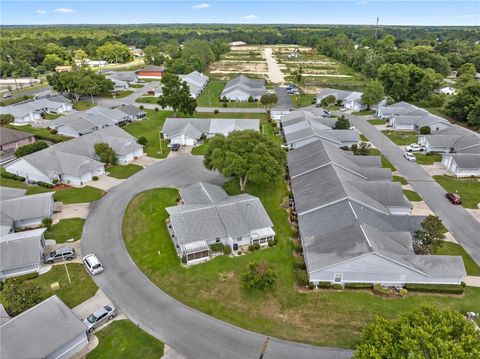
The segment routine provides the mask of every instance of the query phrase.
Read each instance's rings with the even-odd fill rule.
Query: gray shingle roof
[[[231,132],[245,130],[254,130],[259,131],[260,124],[260,120],[256,119],[223,119],[217,118],[213,119],[193,118],[166,118],[162,131],[166,137],[170,138],[177,135],[186,134],[193,138],[200,139],[202,134],[208,135],[219,134],[227,135]]]
[[[425,135],[425,138],[431,146],[438,147],[448,147],[453,148],[456,152],[465,153],[479,153],[480,147],[480,134],[475,133],[459,126],[453,126],[455,127],[441,131],[437,134]]]
[[[467,154],[451,154],[451,155],[457,164],[459,169],[480,169],[480,154],[471,154],[465,153]]]
[[[224,198],[222,189],[217,186],[200,183],[184,189],[181,193],[186,204],[165,208],[170,215],[170,220],[173,227],[177,243],[183,245],[194,242],[228,237],[235,238],[242,236],[249,235],[252,231],[273,226],[263,206],[258,198],[245,194]],[[195,194],[196,189],[200,192]]]
[[[40,249],[40,244],[42,236],[46,229],[44,228],[21,232],[11,233],[2,235],[0,239],[0,272],[6,271],[15,268],[40,263],[40,258],[41,254]],[[2,340],[2,347],[4,344]]]
[[[81,336],[86,331],[86,327],[62,301],[55,295],[42,302],[0,326],[1,343],[1,359],[32,358],[45,358],[66,344]],[[48,330],[46,330],[46,323],[48,323]]]
[[[19,141],[27,138],[34,137],[34,135],[30,133],[16,130],[4,127],[2,127],[0,131],[0,145],[3,145]]]
[[[228,97],[230,92],[237,90],[240,90],[245,92],[253,97],[258,97],[263,95],[266,91],[265,85],[265,81],[261,79],[251,79],[243,75],[240,75],[235,78],[231,80],[227,81],[227,82],[220,96],[221,97],[225,96]]]
[[[146,112],[140,109],[133,105],[126,105],[118,107],[118,111],[119,110],[126,113],[127,114],[133,116],[137,116],[146,114]]]
[[[47,192],[36,194],[12,198],[1,201],[1,207],[0,209],[1,213],[8,216],[16,221],[35,218],[40,218],[51,217],[53,210],[53,192]]]
[[[207,84],[209,80],[209,77],[197,71],[194,71],[186,75],[180,75],[180,79],[188,84],[190,90],[190,94],[195,98],[196,98]]]
[[[0,186],[0,201],[24,196],[27,190],[23,189],[19,189],[6,187]]]

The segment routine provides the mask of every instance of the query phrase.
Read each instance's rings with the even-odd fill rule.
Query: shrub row
[[[39,134],[35,134],[35,136],[38,140],[42,140],[49,141],[53,143],[58,143],[63,142],[63,139],[56,138],[54,137],[46,136]]]
[[[39,181],[35,183],[37,184],[37,185],[42,187],[50,189],[54,187],[53,186],[52,184],[40,181]]]
[[[4,171],[2,171],[0,175],[2,175],[0,176],[7,179],[11,179],[16,181],[23,182],[25,181],[25,177],[18,176],[14,174]]]
[[[224,250],[224,244],[222,243],[215,243],[210,245],[210,249],[214,252],[219,252]]]
[[[446,294],[464,294],[464,287],[461,285],[450,285],[428,284],[408,284],[404,286],[408,291],[417,292],[439,293]]]
[[[372,283],[345,283],[345,288],[356,289],[371,289],[374,287]]]
[[[373,287],[373,291],[378,294],[383,295],[391,295],[395,294],[395,292],[393,288],[385,288],[380,284],[375,284]]]
[[[253,244],[249,245],[248,250],[251,251],[259,250],[261,248],[260,244],[256,243],[258,244],[252,245]]]

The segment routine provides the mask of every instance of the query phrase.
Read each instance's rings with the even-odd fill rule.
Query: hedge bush
[[[252,252],[253,251],[255,250],[255,246],[253,245],[249,245],[248,248],[248,250]]]
[[[224,250],[224,246],[225,247],[223,243],[215,243],[210,245],[210,249],[215,252],[219,252]]]
[[[42,141],[39,141],[19,147],[15,152],[15,156],[18,157],[22,157],[35,152],[48,148],[48,144],[46,142]]]
[[[313,290],[315,287],[315,285],[311,282],[309,282],[308,285],[308,289]]]
[[[31,273],[14,277],[8,278],[5,280],[5,284],[6,283],[13,281],[14,279],[18,282],[23,282],[25,281],[34,279],[38,277],[40,273],[34,272],[32,273]]]
[[[308,281],[308,276],[306,271],[304,270],[300,269],[296,271],[295,276],[296,281],[298,285],[304,286],[307,285]]]
[[[50,189],[54,187],[53,186],[52,184],[40,181],[39,181],[35,183],[37,184],[37,185],[42,187]]]
[[[461,285],[456,285],[426,284],[408,284],[404,286],[408,291],[413,292],[426,292],[431,293],[452,294],[464,294],[464,287]]]
[[[323,281],[320,282],[317,284],[318,288],[330,288],[332,287],[332,283],[330,282],[321,282]]]
[[[230,255],[232,252],[232,250],[230,246],[229,245],[225,245],[227,246],[224,246],[223,251],[224,255]]]
[[[333,285],[332,283],[332,288],[338,290],[342,290],[344,289],[343,285],[338,283],[334,283]]]
[[[355,289],[371,289],[374,287],[372,283],[347,283],[343,286],[346,288]]]
[[[306,269],[305,260],[303,256],[295,256],[294,259],[294,264],[295,268],[300,269]]]
[[[0,175],[2,175],[0,176],[7,179],[11,179],[16,181],[23,182],[25,181],[25,177],[18,176],[14,174],[4,171],[2,171]]]
[[[375,284],[373,288],[373,291],[378,294],[383,295],[392,295],[395,293],[393,289],[391,288],[385,288],[383,287],[379,284]]]
[[[260,243],[259,245],[258,243],[254,245],[255,250],[259,250],[261,248]]]

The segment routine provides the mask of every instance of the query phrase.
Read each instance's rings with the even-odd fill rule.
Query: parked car
[[[8,98],[12,97],[12,94],[11,93],[7,93],[2,96],[4,98]]]
[[[339,110],[343,112],[347,111],[347,108],[345,107],[341,107]]]
[[[291,87],[293,88],[287,88],[287,93],[291,95],[296,94],[294,95],[299,94],[299,90],[295,87]]]
[[[58,261],[69,260],[71,260],[76,257],[75,249],[71,247],[63,247],[65,248],[60,248],[47,254],[44,254],[44,258],[43,258],[45,263],[51,264]]]
[[[116,307],[112,304],[104,306],[88,316],[83,322],[87,328],[87,333],[91,333],[95,329],[105,322],[114,318],[116,314]]]
[[[405,152],[404,155],[405,158],[409,161],[415,162],[416,160],[416,159],[415,155],[409,152]]]
[[[456,205],[460,205],[462,203],[461,196],[455,193],[447,193],[446,196],[449,201],[453,204]]]
[[[176,143],[171,145],[171,150],[174,151],[178,151],[180,147],[180,144]]]
[[[273,90],[270,89],[265,92],[268,94],[273,94],[277,93]]]
[[[406,147],[406,151],[409,152],[419,152],[424,151],[424,147],[418,144],[414,143],[412,143]]]
[[[89,272],[93,275],[99,274],[100,273],[104,270],[103,266],[97,257],[93,254],[90,254],[83,257],[83,263]]]

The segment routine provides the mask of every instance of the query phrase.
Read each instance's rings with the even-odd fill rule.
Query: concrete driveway
[[[98,180],[89,182],[89,186],[100,189],[104,191],[108,191],[122,183],[125,180],[121,179],[119,179],[106,175],[102,175],[104,176],[100,176]]]
[[[58,222],[63,219],[78,218],[87,218],[89,211],[90,203],[76,203],[74,204],[62,204],[60,212],[53,214],[53,224],[59,223]],[[55,202],[58,203],[60,202]]]
[[[287,92],[285,87],[276,87],[275,90],[278,99],[278,103],[275,107],[277,110],[277,108],[289,110],[294,108],[291,97]]]
[[[363,118],[358,116],[346,115],[352,124],[364,134],[384,155],[398,170],[401,175],[406,178],[409,183],[414,189],[424,200],[436,215],[440,217],[445,225],[455,238],[464,248],[479,265],[480,263],[480,223],[476,220],[461,206],[457,206],[451,205],[445,197],[446,192],[422,167],[415,163],[407,161],[403,157],[403,151],[387,137],[380,132]],[[339,115],[342,113],[335,113]]]
[[[106,269],[102,274],[94,277],[94,281],[128,318],[152,335],[172,347],[187,358],[258,358],[266,336],[251,332],[221,321],[182,304],[165,293],[149,280],[135,264],[129,255],[122,239],[122,219],[126,208],[131,199],[137,194],[148,189],[162,187],[174,187],[181,188],[199,181],[205,181],[218,184],[224,181],[223,177],[204,168],[201,156],[185,156],[164,160],[141,171],[110,191],[100,200],[94,203],[84,229],[82,247],[85,253],[96,253]],[[284,359],[289,358],[326,358],[331,359],[351,357],[353,351],[333,348],[323,348],[272,338],[265,358]]]

